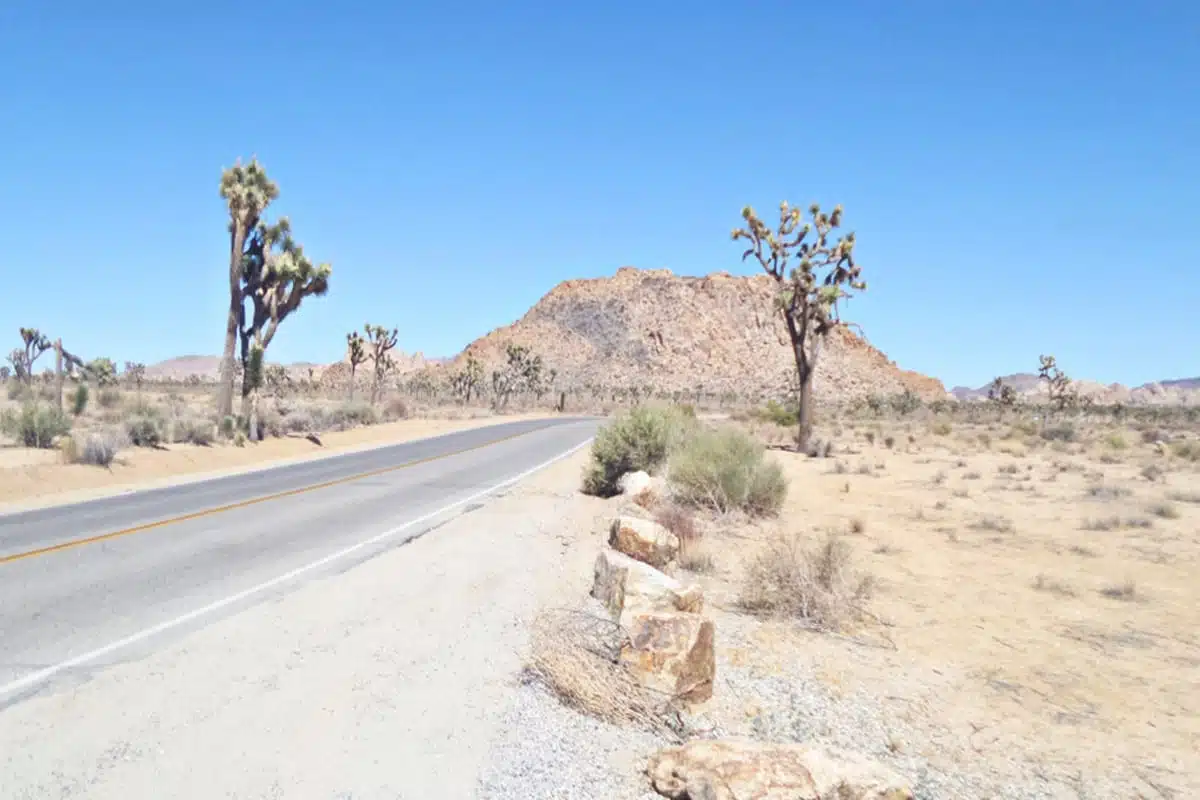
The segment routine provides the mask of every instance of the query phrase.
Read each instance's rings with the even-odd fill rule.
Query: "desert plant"
[[[141,396],[146,370],[145,364],[138,362],[125,361],[124,366],[124,371],[123,376],[127,383],[132,383],[134,386],[138,402],[141,403]]]
[[[227,317],[225,349],[223,353],[217,406],[219,416],[231,415],[234,375],[234,347],[240,342],[242,364],[249,365],[252,351],[261,351],[263,358],[281,323],[299,308],[306,297],[321,296],[328,291],[331,269],[328,264],[313,264],[293,237],[289,219],[281,218],[274,224],[268,224],[261,218],[267,207],[278,195],[278,190],[257,160],[247,165],[238,164],[222,173],[219,193],[226,201],[230,217],[230,304]],[[261,382],[244,382],[242,392],[242,416],[246,418],[251,438],[258,438],[258,401]]]
[[[1002,378],[996,377],[989,386],[988,391],[988,400],[1003,409],[1014,407],[1017,403],[1018,396],[1015,389],[1010,385],[1004,383]]]
[[[680,444],[694,423],[673,407],[638,406],[622,414],[598,431],[591,449],[591,461],[584,475],[583,488],[584,493],[607,497],[618,493],[618,481],[627,472],[642,470],[652,473],[657,472],[666,462],[669,456]]]
[[[154,415],[145,411],[141,411],[130,416],[126,421],[126,433],[131,444],[138,447],[160,447],[162,439],[162,432],[161,419]]]
[[[100,357],[91,360],[84,365],[83,371],[88,380],[93,381],[99,387],[111,387],[117,383],[117,369],[115,364],[111,359]]]
[[[16,379],[23,382],[27,385],[32,385],[34,364],[52,345],[49,339],[35,328],[22,328],[18,330],[22,343],[22,347],[12,350],[8,358],[13,370]]]
[[[481,392],[483,387],[484,369],[483,364],[472,354],[468,354],[463,368],[452,375],[450,379],[451,389],[454,395],[460,399],[463,404],[469,404],[473,395],[477,395]]]
[[[350,367],[348,402],[352,403],[354,398],[355,379],[358,368],[367,360],[366,341],[356,330],[346,335],[347,343],[347,361]]]
[[[329,421],[331,427],[339,430],[362,425],[372,425],[378,423],[378,412],[372,405],[361,403],[346,403],[336,409],[331,413]]]
[[[122,401],[122,396],[121,391],[113,388],[106,388],[97,392],[96,400],[99,406],[106,409],[111,409],[120,406]]]
[[[787,486],[780,464],[766,458],[765,449],[751,437],[732,427],[702,430],[687,438],[670,460],[669,474],[674,496],[682,502],[723,512],[739,510],[755,515],[772,515],[778,513],[786,496]]]
[[[796,617],[819,629],[836,630],[863,613],[872,588],[872,581],[852,568],[852,549],[839,534],[829,532],[816,546],[808,547],[797,535],[781,535],[773,539],[748,565],[739,598],[741,607],[753,613],[768,614]]]
[[[53,447],[55,438],[68,434],[71,428],[71,422],[62,411],[55,407],[41,404],[35,401],[26,401],[19,409],[6,411],[0,417],[0,430],[13,438],[22,446],[46,449]]]
[[[398,339],[398,329],[394,328],[389,332],[383,325],[372,325],[368,323],[363,327],[369,344],[373,361],[373,375],[371,399],[371,403],[375,404],[378,400],[386,378],[395,368],[395,362],[390,355],[390,351],[396,347]]]
[[[1057,365],[1054,355],[1041,355],[1038,376],[1039,380],[1046,382],[1050,401],[1054,408],[1061,411],[1078,405],[1080,400],[1077,389],[1072,381]]]
[[[542,357],[536,354],[526,345],[508,344],[506,348],[506,362],[502,367],[494,371],[492,376],[493,394],[493,404],[497,410],[505,408],[514,393],[528,391],[540,395],[544,378]]]
[[[127,444],[127,440],[123,432],[118,429],[110,429],[102,431],[89,433],[83,440],[82,445],[77,447],[74,459],[75,463],[106,467],[110,466],[121,448]]]
[[[410,411],[407,402],[401,397],[391,397],[385,405],[384,410],[384,417],[391,420],[400,419],[406,419],[409,415]]]
[[[838,301],[851,295],[847,290],[866,291],[866,284],[860,277],[861,269],[853,260],[855,236],[852,231],[831,246],[827,238],[841,225],[842,209],[840,205],[827,215],[814,203],[809,210],[813,222],[801,225],[802,212],[785,202],[780,206],[780,219],[777,229],[771,230],[748,205],[741,213],[747,227],[733,230],[733,241],[746,240],[749,245],[742,257],[743,262],[752,255],[776,284],[776,306],[784,318],[795,360],[798,382],[798,450],[805,453],[812,431],[812,382],[822,341],[836,328],[843,324],[838,315]],[[805,241],[815,227],[814,240]]]
[[[89,389],[87,383],[81,383],[76,388],[72,395],[72,414],[77,417],[85,412],[89,399]]]

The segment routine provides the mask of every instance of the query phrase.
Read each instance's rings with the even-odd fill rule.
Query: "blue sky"
[[[345,332],[367,321],[399,326],[403,349],[444,356],[515,318],[560,280],[612,274],[621,264],[693,274],[751,271],[728,236],[744,203],[768,212],[781,201],[843,203],[871,291],[847,309],[872,340],[900,364],[960,385],[1035,368],[1039,352],[1053,352],[1072,376],[1131,383],[1200,373],[1200,6],[1192,2],[943,2],[529,3],[279,3],[10,2],[0,7],[0,227],[0,330],[29,324],[62,337],[82,355],[144,360],[220,351],[228,242],[217,185],[221,168],[256,153],[282,188],[274,212],[289,215],[307,252],[335,267],[331,291],[284,324],[272,347],[273,359],[319,361],[340,358]]]

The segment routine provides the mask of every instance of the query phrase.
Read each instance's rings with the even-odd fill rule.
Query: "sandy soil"
[[[833,458],[816,460],[778,452],[790,480],[788,501],[780,520],[755,525],[732,519],[712,521],[705,546],[715,559],[715,572],[703,576],[725,645],[719,654],[725,670],[747,670],[762,679],[812,673],[832,696],[867,696],[911,741],[887,741],[889,733],[863,746],[889,757],[908,747],[942,774],[977,774],[965,797],[1200,796],[1200,587],[1195,578],[1200,549],[1200,469],[1139,442],[1136,433],[1097,434],[1086,444],[1049,443],[1026,435],[1002,440],[1003,430],[960,426],[940,437],[916,425],[843,430]],[[841,637],[804,631],[790,623],[753,621],[736,610],[746,560],[779,531],[801,532],[815,545],[829,530],[844,533],[861,571],[874,577],[877,587],[868,609],[878,617]],[[753,734],[763,705],[780,700],[719,691],[713,708],[727,729]]]
[[[321,435],[322,447],[299,438],[276,438],[240,447],[227,444],[202,447],[189,444],[168,444],[159,449],[129,448],[122,450],[110,468],[61,463],[56,451],[14,447],[0,447],[0,511],[81,500],[133,490],[283,463],[390,444],[508,421],[541,418],[544,414],[486,416],[463,419],[409,419]]]
[[[511,697],[529,620],[536,607],[558,595],[564,540],[590,527],[589,508],[575,494],[585,450],[536,474],[506,494],[408,544],[215,622],[136,660],[128,657],[91,675],[78,686],[42,695],[0,711],[0,784],[10,798],[253,797],[471,797]]]

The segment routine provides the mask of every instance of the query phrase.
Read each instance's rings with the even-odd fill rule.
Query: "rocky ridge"
[[[677,276],[668,270],[641,270],[622,266],[612,278],[566,280],[554,288],[515,323],[495,330],[470,344],[454,362],[455,367],[471,354],[490,366],[502,362],[507,344],[527,345],[543,356],[547,366],[557,370],[560,386],[649,387],[669,391],[692,391],[702,388],[705,393],[773,394],[780,390],[794,366],[783,321],[772,311],[773,283],[767,275],[740,277],[721,272],[702,277]],[[844,398],[896,393],[909,389],[929,399],[947,396],[941,381],[900,368],[858,334],[842,329],[826,343],[819,358],[815,389],[818,397]]]

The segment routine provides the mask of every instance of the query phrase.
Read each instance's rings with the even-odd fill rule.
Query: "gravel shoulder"
[[[477,797],[479,781],[506,752],[502,728],[523,722],[522,731],[539,727],[516,680],[533,612],[561,594],[564,580],[580,581],[573,539],[590,529],[600,507],[577,494],[578,476],[588,453],[584,450],[536,474],[503,495],[409,543],[352,568],[309,583],[177,639],[144,657],[104,666],[73,687],[49,691],[0,711],[0,776],[5,797],[175,798],[326,797]],[[508,797],[565,797],[571,776],[550,775]],[[613,750],[628,750],[627,740],[614,731]],[[616,758],[613,775],[626,770],[629,759]],[[549,705],[549,714],[575,714]]]

